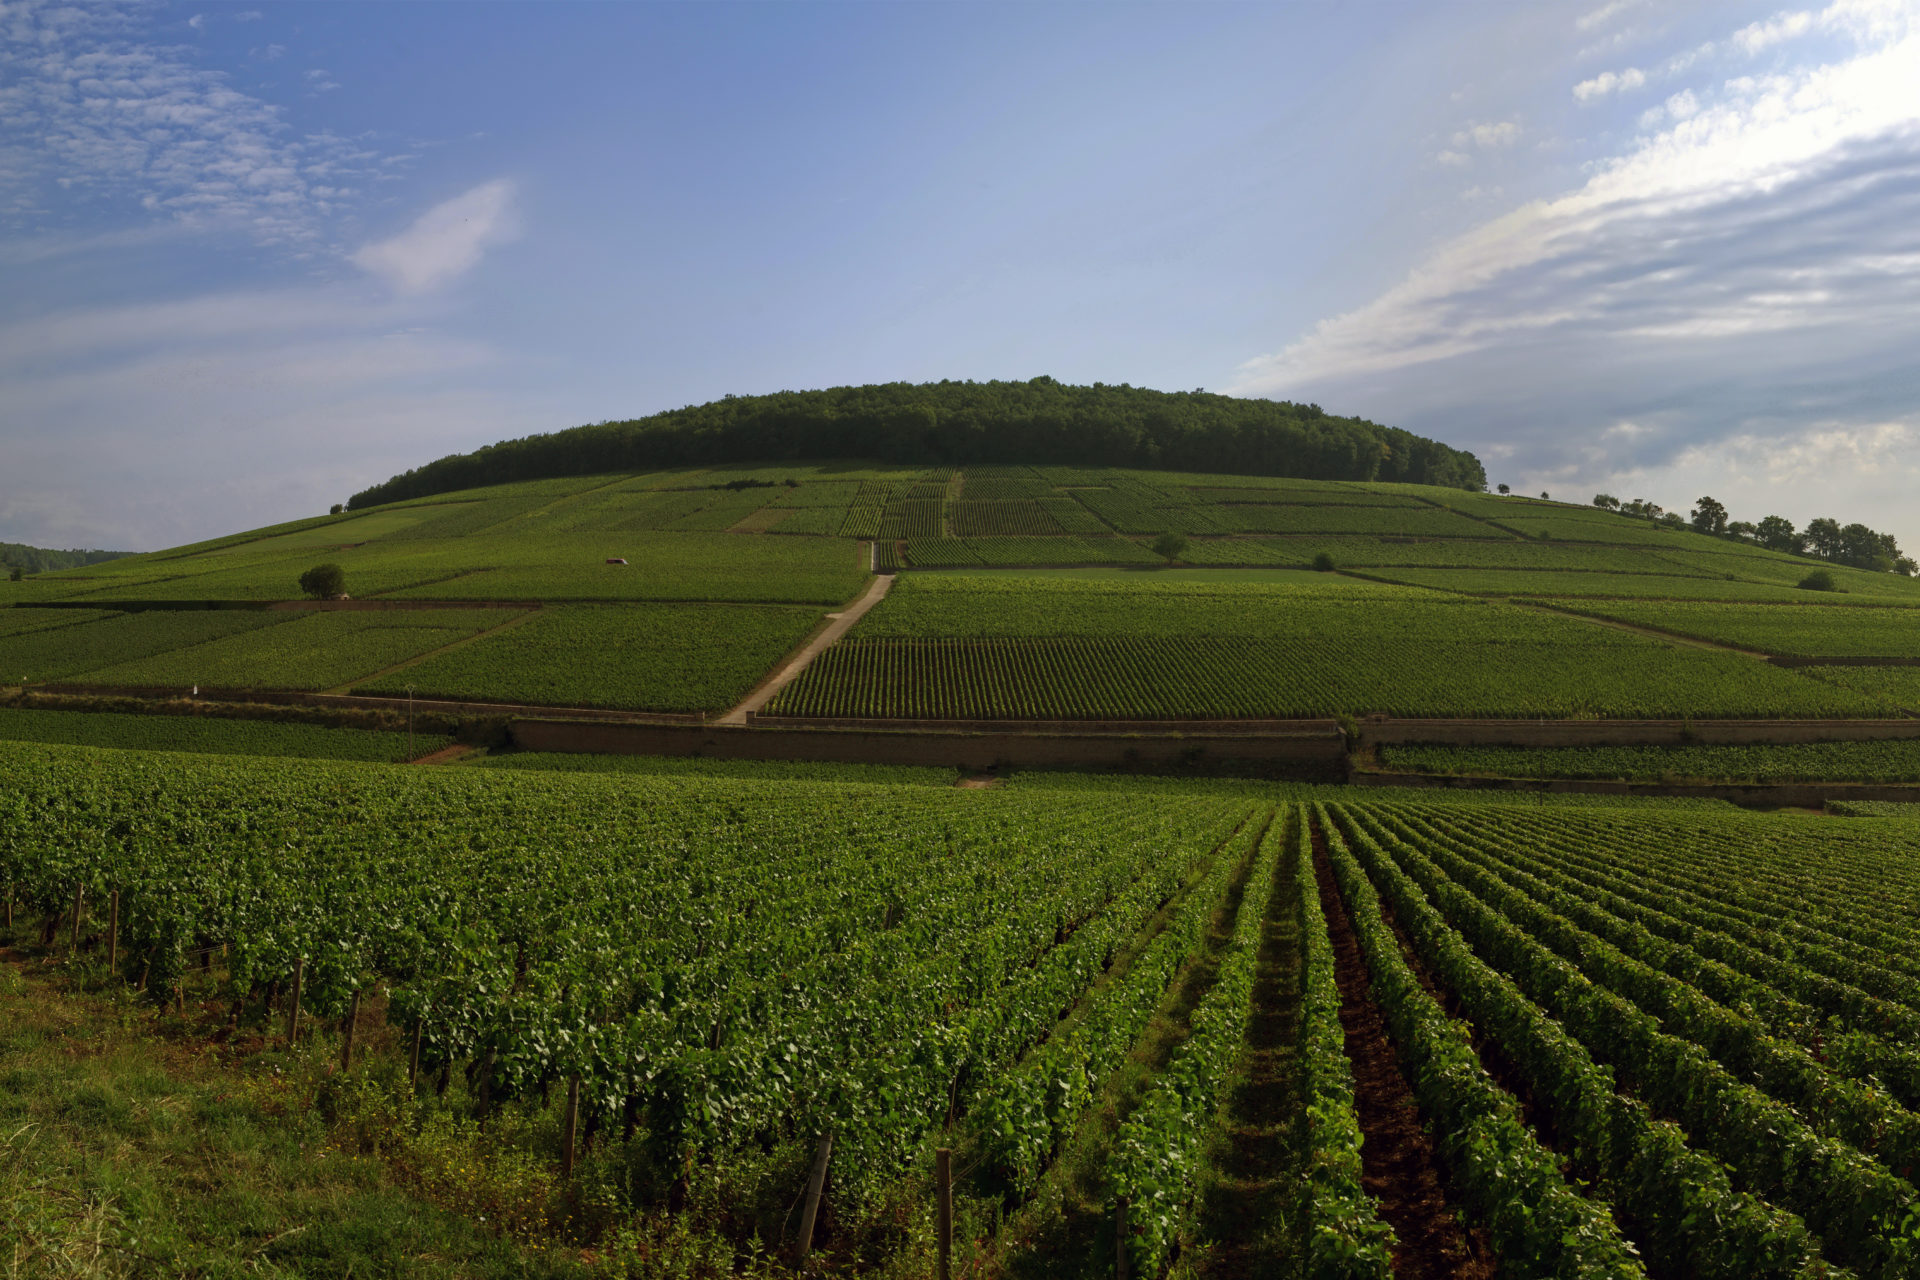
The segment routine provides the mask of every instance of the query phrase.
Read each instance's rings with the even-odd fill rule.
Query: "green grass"
[[[312,725],[198,716],[0,708],[0,740],[142,750],[391,762],[405,759],[409,740],[407,733],[334,728]],[[417,756],[450,745],[451,737],[421,733],[413,741]]]
[[[168,1035],[155,1035],[129,995],[76,997],[10,959],[0,963],[0,1261],[8,1275],[130,1277],[279,1275],[321,1277],[400,1275],[412,1277],[555,1276],[581,1273],[560,1257],[524,1251],[401,1187],[381,1161],[334,1150],[321,1115],[277,1067],[246,1073],[221,1065],[216,1046],[184,1035],[180,1019],[167,1019]]]
[[[520,614],[514,610],[386,609],[367,611],[329,611],[295,614],[293,620],[265,630],[238,634],[87,673],[87,684],[144,687],[198,685],[204,688],[324,690],[341,686],[475,634],[502,625]]]
[[[1520,748],[1516,747],[1464,747],[1424,744],[1381,747],[1380,764],[1388,770],[1456,775],[1649,781],[1696,780],[1747,783],[1831,781],[1893,783],[1920,782],[1920,740],[1772,745]]]
[[[807,608],[663,604],[619,609],[584,606],[549,608],[529,621],[357,687],[357,692],[396,694],[412,683],[421,697],[680,712],[721,710],[743,697],[779,658],[799,643],[819,621],[819,612]]]

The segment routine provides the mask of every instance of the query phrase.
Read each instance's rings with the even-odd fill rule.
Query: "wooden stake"
[[[804,1261],[811,1249],[813,1235],[831,1153],[832,1136],[829,1131],[821,1137],[808,1185],[795,1255],[796,1266]]]
[[[1115,1265],[1116,1280],[1128,1280],[1128,1197],[1121,1196],[1116,1199],[1115,1214],[1116,1246]]]
[[[287,1041],[290,1048],[295,1043],[299,1027],[300,1004],[304,965],[304,957],[298,957],[295,964],[287,1025]]]
[[[120,894],[118,889],[111,891],[108,933],[108,963],[110,974],[118,975],[117,955]]]
[[[84,884],[76,884],[72,910],[72,920],[70,938],[70,950],[77,950],[79,938],[84,899]]]
[[[949,1148],[940,1148],[935,1151],[936,1163],[938,1261],[937,1280],[950,1280],[950,1266],[952,1239],[951,1153]]]
[[[577,1074],[569,1078],[567,1099],[563,1131],[562,1178],[570,1178],[574,1169],[581,1079]]]
[[[410,1056],[409,1079],[410,1093],[417,1093],[417,1084],[422,1046],[424,1017],[417,1020],[413,1029]]]
[[[361,996],[357,989],[352,995],[344,1033],[341,1061],[342,1073],[350,1069]]]

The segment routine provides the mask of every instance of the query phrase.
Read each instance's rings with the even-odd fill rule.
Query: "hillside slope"
[[[440,459],[357,494],[348,505],[354,509],[492,484],[616,471],[771,460],[804,461],[857,457],[914,465],[1014,463],[1146,468],[1360,481],[1397,481],[1481,490],[1487,486],[1484,471],[1473,454],[1365,419],[1328,415],[1316,405],[1109,385],[1069,386],[1041,376],[1026,382],[897,383],[727,398],[633,420],[603,423],[519,439]]]
[[[1898,716],[1920,704],[1920,582],[1834,566],[1835,593],[1798,589],[1810,561],[1602,510],[1434,487],[1079,467],[915,468],[845,462],[724,467],[558,478],[452,493],[322,517],[0,587],[0,676],[5,682],[159,692],[272,690],[436,697],[480,702],[713,715],[735,704],[881,571],[905,570],[901,586],[780,693],[769,714],[810,719],[1189,719],[1384,713],[1415,716]],[[303,601],[297,581],[320,562],[340,564],[352,601]],[[1175,568],[1152,549],[1158,533],[1185,535]]]

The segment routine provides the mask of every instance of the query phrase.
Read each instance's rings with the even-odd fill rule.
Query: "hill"
[[[1483,490],[1486,474],[1473,454],[1365,419],[1327,415],[1319,406],[1191,392],[1168,393],[1123,385],[1070,386],[1042,376],[1026,382],[897,383],[734,397],[628,421],[608,422],[506,442],[432,462],[353,496],[350,509],[513,481],[656,468],[852,458],[916,465],[1013,463],[1146,468],[1356,481],[1384,480]]]
[[[412,499],[1,585],[0,672],[6,683],[156,692],[268,690],[382,695],[712,716],[733,706],[882,574],[899,569],[898,586],[760,710],[799,720],[1182,719],[1392,715],[1436,717],[1897,717],[1920,707],[1920,582],[1831,565],[1836,592],[1801,590],[1810,560],[1604,510],[1437,487],[1080,467],[907,467],[826,461],[555,478]],[[341,565],[352,601],[302,601],[299,576],[322,561]],[[1184,534],[1176,566],[1154,553],[1155,534]]]

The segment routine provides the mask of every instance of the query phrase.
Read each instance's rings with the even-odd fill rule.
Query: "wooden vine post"
[[[120,906],[120,892],[116,889],[111,892],[109,902],[109,919],[107,944],[108,950],[108,966],[110,974],[118,976],[118,930]]]
[[[952,1233],[951,1150],[947,1148],[937,1148],[935,1153],[936,1161],[938,1280],[950,1280]]]
[[[811,1250],[813,1236],[831,1153],[832,1137],[830,1130],[821,1137],[808,1184],[795,1254],[795,1265],[801,1265]]]
[[[341,1071],[344,1072],[350,1069],[355,1036],[359,1013],[361,994],[357,988],[352,994],[344,1032],[341,1057]]]
[[[578,1074],[569,1077],[566,1107],[563,1127],[562,1178],[570,1178],[574,1170],[581,1080]]]
[[[77,951],[78,947],[84,902],[84,883],[77,883],[74,892],[70,938],[69,945],[71,951]]]
[[[296,958],[292,983],[286,1034],[289,1048],[295,1043],[299,1027],[299,1018],[304,965],[304,956]]]

